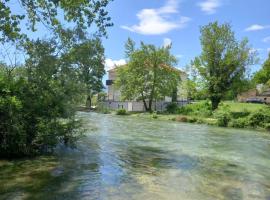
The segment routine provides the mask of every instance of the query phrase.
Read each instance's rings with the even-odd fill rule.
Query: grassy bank
[[[262,104],[237,103],[235,102],[222,102],[217,110],[213,112],[211,109],[211,104],[206,101],[202,101],[182,107],[178,107],[173,104],[168,107],[167,112],[159,113],[128,113],[121,111],[116,111],[116,114],[128,114],[134,117],[146,118],[150,119],[169,120],[175,121],[192,123],[205,124],[224,127],[243,128],[263,130],[270,130],[270,107],[266,105]]]

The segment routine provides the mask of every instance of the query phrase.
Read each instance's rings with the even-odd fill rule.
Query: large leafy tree
[[[270,87],[270,54],[269,52],[268,58],[263,64],[261,69],[257,72],[255,73],[254,78],[255,83],[260,84],[268,84]]]
[[[172,67],[177,61],[175,57],[170,53],[170,47],[164,47],[160,48],[153,45],[147,45],[142,42],[140,48],[135,49],[135,43],[129,39],[125,46],[126,46],[126,51],[129,63],[126,66],[117,68],[118,78],[116,81],[116,85],[120,88],[122,97],[125,100],[133,100],[135,99],[143,101],[145,109],[148,111],[152,111],[152,105],[154,100],[158,100],[163,98],[166,96],[172,96],[172,94],[176,89],[180,79],[179,71]]]
[[[228,90],[230,90],[234,83],[245,76],[245,73],[248,66],[254,63],[256,57],[251,53],[251,49],[248,44],[248,40],[237,41],[229,23],[222,24],[218,24],[218,22],[214,22],[202,27],[201,28],[201,34],[200,41],[201,39],[202,52],[200,56],[195,58],[193,64],[198,70],[200,74],[204,80],[206,84],[208,95],[212,103],[212,109],[215,110],[218,106],[220,102]]]
[[[66,57],[78,71],[79,76],[79,80],[85,88],[84,92],[87,96],[86,103],[87,107],[91,107],[91,100],[93,95],[98,93],[102,91],[103,87],[102,79],[105,73],[104,65],[105,61],[104,50],[100,39],[96,38],[95,39],[85,40],[81,43],[74,45],[70,52],[66,56]]]
[[[38,154],[44,152],[52,151],[55,146],[60,143],[71,144],[77,139],[80,134],[78,127],[79,123],[75,119],[75,104],[77,100],[77,94],[79,87],[76,82],[76,78],[77,74],[72,65],[64,61],[63,55],[59,55],[56,46],[53,41],[41,41],[40,40],[29,43],[26,48],[28,57],[25,64],[24,73],[17,72],[16,77],[13,73],[17,70],[12,71],[11,75],[6,73],[4,69],[0,75],[0,122],[0,157],[15,157]]]
[[[70,24],[74,25],[78,28],[83,29],[87,29],[93,24],[95,24],[97,28],[97,35],[106,35],[106,27],[112,26],[111,19],[108,15],[108,13],[105,8],[111,0],[17,0],[17,6],[20,6],[23,10],[24,14],[13,12],[17,9],[11,9],[11,5],[15,3],[10,0],[4,0],[0,2],[0,31],[2,34],[1,40],[14,40],[22,37],[23,35],[21,31],[21,22],[25,23],[27,21],[27,28],[35,32],[37,23],[41,23],[49,29],[58,33],[63,30],[63,26],[61,18],[64,18],[65,22],[71,22]]]

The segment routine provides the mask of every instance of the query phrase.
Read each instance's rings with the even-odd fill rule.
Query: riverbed
[[[13,161],[0,161],[0,199],[48,199],[123,200],[179,200],[254,199],[270,199],[270,133],[249,130],[233,129],[166,121],[141,119],[137,117],[120,116],[80,112],[77,117],[83,120],[86,131],[85,136],[78,143],[77,148],[73,149],[62,147],[57,148],[54,155],[41,157],[33,159],[25,159]]]

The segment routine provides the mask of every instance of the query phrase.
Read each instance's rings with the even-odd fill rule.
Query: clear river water
[[[80,140],[76,149],[59,147],[54,156],[44,156],[37,158],[12,161],[0,161],[0,199],[24,199],[105,200],[218,200],[262,199],[270,200],[270,133],[247,130],[222,128],[169,121],[161,121],[157,119],[148,120],[137,117],[131,117],[99,114],[95,113],[79,113],[78,116],[84,120],[87,135]]]

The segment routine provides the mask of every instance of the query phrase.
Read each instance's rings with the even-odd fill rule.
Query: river
[[[44,156],[37,158],[12,161],[0,161],[0,199],[52,199],[115,200],[182,200],[251,199],[270,199],[270,133],[247,130],[212,127],[205,125],[198,125],[169,121],[149,120],[132,117],[87,113],[78,113],[78,117],[84,120],[87,135],[79,141],[76,149],[59,147],[54,156]]]

